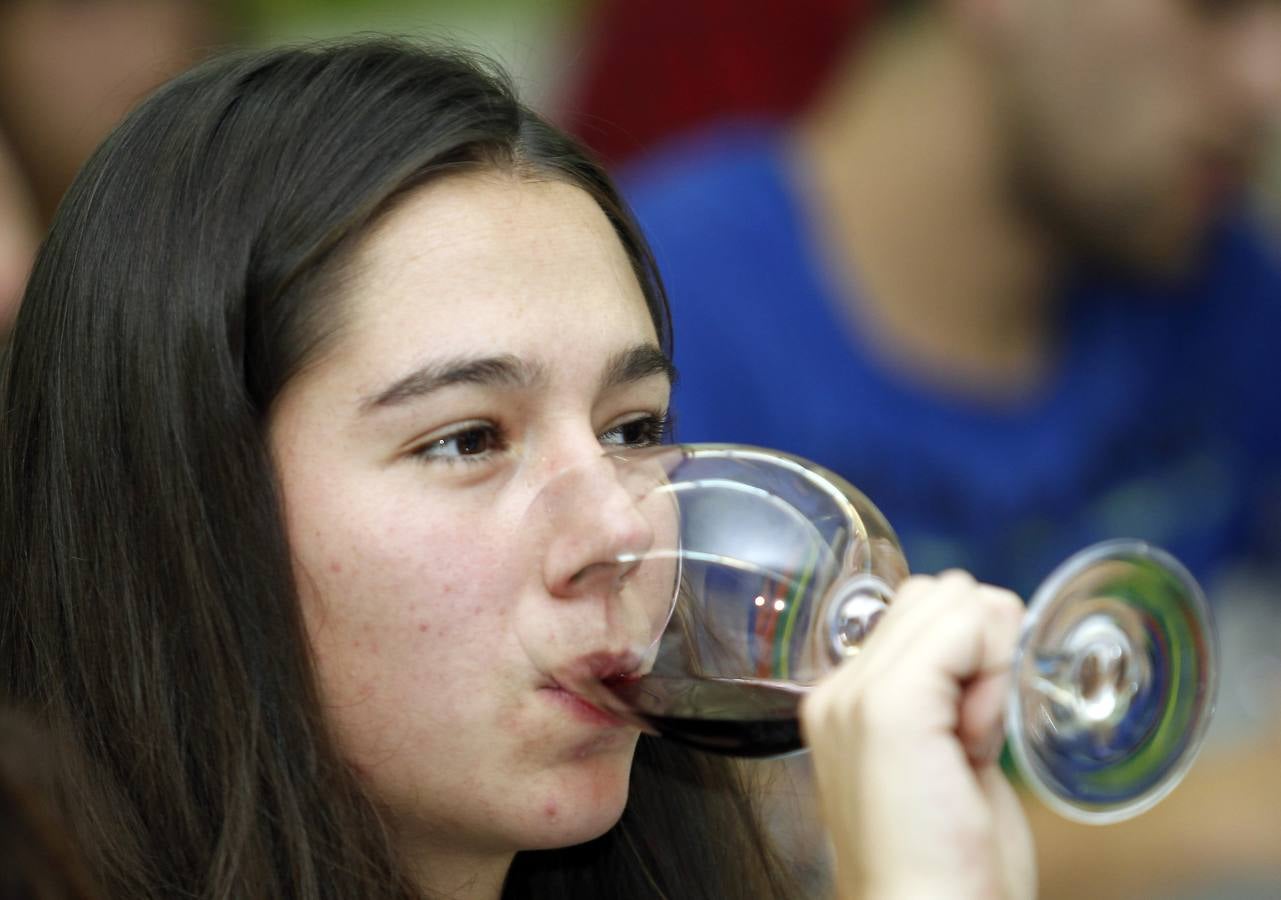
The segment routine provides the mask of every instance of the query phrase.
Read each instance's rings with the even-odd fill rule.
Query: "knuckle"
[[[969,586],[976,583],[972,575],[967,571],[957,568],[952,568],[944,571],[939,574],[938,579],[940,583],[953,587]]]
[[[1022,599],[1014,592],[1004,588],[984,584],[982,593],[985,599],[995,612],[1006,618],[1020,618],[1024,615],[1026,607]]]
[[[828,691],[825,685],[820,685],[812,690],[803,698],[799,708],[799,717],[803,726],[814,726],[823,722],[829,714],[828,709],[830,702],[828,698]]]
[[[802,702],[799,713],[803,729],[807,734],[814,735],[844,732],[866,720],[869,694],[861,680],[834,678],[821,684],[808,694]]]
[[[875,735],[893,733],[889,730],[895,728],[904,714],[906,705],[889,689],[866,694],[853,700],[846,712],[848,726],[857,733]]]
[[[914,596],[925,592],[932,588],[938,581],[936,576],[924,574],[913,574],[906,578],[900,585],[896,594],[896,600],[909,599]]]

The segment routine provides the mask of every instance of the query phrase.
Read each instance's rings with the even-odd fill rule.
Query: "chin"
[[[599,837],[615,825],[621,816],[627,803],[632,753],[582,760],[573,770],[556,778],[555,783],[542,793],[529,813],[534,819],[527,849],[553,849],[581,844]]]

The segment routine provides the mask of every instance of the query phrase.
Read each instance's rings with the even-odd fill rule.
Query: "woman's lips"
[[[602,695],[608,683],[638,677],[642,659],[636,653],[600,651],[580,656],[552,672],[542,690],[581,722],[600,727],[622,727],[630,724],[621,717],[608,711],[609,698]]]
[[[541,689],[541,693],[545,694],[553,702],[559,705],[577,720],[585,724],[603,728],[616,728],[628,725],[624,720],[592,703],[578,694],[565,689],[554,683]]]

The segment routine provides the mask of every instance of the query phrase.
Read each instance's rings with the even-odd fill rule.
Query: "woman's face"
[[[491,173],[448,177],[413,194],[366,239],[343,291],[342,332],[331,351],[287,386],[272,412],[271,430],[304,614],[328,718],[343,753],[407,841],[429,852],[495,855],[585,841],[611,827],[624,806],[636,732],[582,704],[552,682],[551,671],[580,659],[592,666],[622,649],[610,605],[620,589],[613,555],[645,537],[635,523],[600,511],[615,499],[600,460],[603,447],[656,442],[666,411],[671,380],[640,288],[617,237],[593,199],[576,187]]]

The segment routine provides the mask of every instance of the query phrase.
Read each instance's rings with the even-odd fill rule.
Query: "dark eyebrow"
[[[545,375],[541,368],[511,355],[500,355],[488,357],[462,357],[430,363],[399,379],[388,387],[362,398],[359,404],[361,412],[398,405],[424,396],[448,386],[464,384],[526,388],[544,379]]]
[[[420,398],[445,387],[462,384],[485,386],[499,386],[517,389],[529,388],[546,379],[544,368],[508,354],[488,357],[464,357],[429,363],[399,379],[387,387],[364,397],[359,403],[361,413],[399,405]],[[666,355],[653,344],[641,344],[620,352],[607,364],[602,382],[603,390],[639,381],[656,374],[663,375],[670,384],[676,381],[676,370]]]
[[[677,372],[672,362],[657,346],[650,344],[640,344],[621,352],[611,359],[606,368],[602,383],[603,390],[642,380],[653,375],[663,375],[670,384],[676,384]]]

